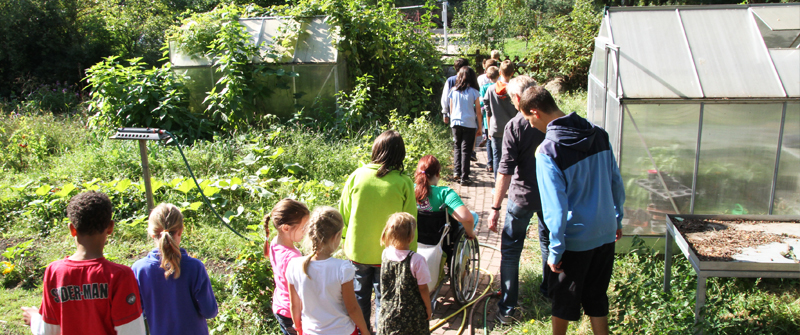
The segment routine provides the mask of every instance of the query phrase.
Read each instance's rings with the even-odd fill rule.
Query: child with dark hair
[[[67,213],[70,233],[75,239],[77,247],[73,255],[49,264],[44,275],[42,306],[38,310],[34,307],[23,307],[23,320],[30,325],[34,334],[92,334],[145,335],[145,328],[139,296],[139,290],[133,271],[128,267],[108,261],[103,256],[103,250],[108,237],[113,232],[114,224],[112,218],[113,208],[110,200],[105,194],[96,192],[86,192],[74,196],[68,204]]]
[[[476,136],[482,136],[482,114],[480,108],[480,92],[474,70],[468,66],[460,68],[457,78],[456,84],[450,92],[448,96],[450,103],[451,116],[449,122],[454,139],[454,177],[459,180],[462,185],[467,185],[471,183],[470,175],[470,159]]]
[[[469,65],[469,60],[462,58],[458,58],[454,63],[453,68],[456,73],[456,75],[448,77],[444,85],[442,93],[441,98],[442,113],[445,121],[445,123],[449,123],[448,119],[450,116],[450,104],[448,96],[452,88],[456,85],[457,75],[461,68]]]
[[[372,162],[357,169],[349,176],[343,188],[339,209],[343,217],[346,231],[343,252],[356,269],[355,278],[355,292],[365,320],[370,321],[372,296],[375,291],[375,303],[376,315],[380,309],[380,274],[381,254],[380,235],[387,218],[392,214],[398,212],[406,212],[416,217],[417,211],[413,183],[410,178],[402,174],[404,160],[406,153],[403,140],[398,132],[390,130],[381,134],[374,142],[372,149]],[[416,239],[411,244],[411,250],[416,251]]]
[[[487,110],[488,108],[483,98],[480,99],[482,117],[483,115],[483,140],[480,145],[486,145],[487,155],[487,166],[486,168],[488,172],[494,172],[494,156],[493,147],[488,134],[489,119]],[[495,84],[500,76],[499,68],[496,66],[491,66],[487,68],[485,77],[488,81],[482,85],[479,76],[480,92],[480,96],[484,97],[491,86]],[[490,60],[496,63],[493,58],[488,60]]]
[[[264,219],[263,223],[266,233],[270,232],[268,225],[271,221],[277,232],[277,236],[270,242],[265,240],[264,251],[264,256],[268,257],[273,270],[275,288],[273,292],[272,309],[275,316],[284,335],[294,335],[298,333],[294,327],[291,312],[289,288],[286,276],[286,268],[291,260],[303,256],[294,244],[302,240],[305,232],[305,228],[309,220],[310,212],[304,203],[291,199],[286,198],[278,202]]]
[[[215,317],[218,312],[218,307],[208,274],[203,263],[199,260],[188,255],[180,245],[181,237],[184,229],[182,213],[174,204],[162,203],[155,207],[149,215],[147,231],[157,246],[144,258],[134,263],[132,269],[138,281],[147,324],[151,335],[209,334],[206,320]]]

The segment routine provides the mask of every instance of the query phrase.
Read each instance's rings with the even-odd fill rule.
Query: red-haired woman
[[[427,155],[420,159],[415,174],[415,195],[417,206],[419,212],[433,212],[438,211],[442,204],[446,205],[448,214],[452,215],[455,219],[463,225],[465,232],[470,239],[475,238],[474,228],[475,222],[475,218],[456,192],[448,187],[437,185],[440,179],[441,166],[438,160],[432,155]]]

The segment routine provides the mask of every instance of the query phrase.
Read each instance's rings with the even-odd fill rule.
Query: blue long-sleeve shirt
[[[545,139],[536,151],[536,172],[545,223],[550,230],[550,239],[548,264],[558,264],[565,250],[574,251],[587,251],[616,240],[616,229],[621,229],[621,223],[625,198],[623,182],[611,148],[607,132],[573,113],[553,121],[548,125]]]
[[[171,275],[167,280],[164,275],[164,271],[160,266],[160,255],[158,250],[153,250],[144,258],[139,260],[133,264],[132,269],[139,285],[142,305],[149,330],[151,335],[209,334],[206,319],[215,317],[218,312],[218,308],[209,277],[202,262],[189,256],[181,247],[180,276],[176,279]]]

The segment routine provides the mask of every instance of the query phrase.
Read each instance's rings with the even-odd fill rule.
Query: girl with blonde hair
[[[311,253],[305,257],[296,258],[290,261],[286,271],[286,275],[291,299],[291,313],[294,324],[299,333],[311,335],[320,334],[333,335],[370,334],[355,296],[354,285],[355,270],[350,262],[332,257],[340,245],[344,224],[342,216],[337,210],[331,207],[318,207],[311,214],[307,230],[306,243]]]
[[[386,246],[382,254],[381,285],[383,304],[379,317],[377,335],[413,335],[417,334],[426,335],[430,334],[428,321],[431,316],[431,304],[428,284],[431,280],[430,272],[424,257],[410,250],[410,242],[415,240],[416,224],[415,218],[410,214],[400,212],[390,216],[381,236],[381,244]]]
[[[209,277],[203,264],[200,260],[189,256],[179,244],[184,230],[183,215],[177,207],[171,204],[163,203],[152,210],[149,217],[147,231],[149,236],[154,240],[156,247],[146,257],[135,262],[132,267],[139,286],[142,306],[149,330],[151,335],[168,334],[209,334],[206,320],[217,316],[218,308]],[[129,301],[135,301],[136,297],[128,297]]]

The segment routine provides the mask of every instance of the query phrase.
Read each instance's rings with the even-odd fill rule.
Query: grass
[[[264,129],[254,129],[240,135],[187,145],[183,149],[192,168],[200,180],[216,182],[241,178],[240,188],[224,188],[210,199],[220,214],[230,213],[230,223],[252,241],[246,241],[223,227],[203,204],[198,210],[184,209],[185,229],[181,246],[206,264],[220,308],[220,314],[209,322],[210,329],[219,334],[275,333],[277,324],[270,315],[272,279],[271,269],[261,254],[265,234],[260,222],[274,203],[287,196],[303,201],[311,208],[321,205],[336,206],[346,177],[359,166],[368,161],[372,142],[382,129],[369,129],[341,138],[333,138],[326,133],[287,124]],[[98,179],[93,185],[110,196],[115,206],[116,227],[104,251],[107,259],[130,266],[154,247],[146,233],[146,222],[134,220],[146,218],[142,191],[135,187],[116,189],[114,185],[129,181],[134,184],[140,182],[141,170],[138,145],[133,141],[109,141],[110,132],[86,129],[86,116],[58,117],[38,115],[5,115],[0,115],[0,149],[15,150],[15,155],[0,156],[0,248],[7,248],[32,239],[33,245],[15,258],[0,257],[0,261],[9,261],[16,266],[9,275],[0,275],[0,299],[4,300],[0,316],[0,333],[27,333],[21,323],[20,305],[40,305],[43,268],[51,262],[71,254],[75,246],[66,229],[64,214],[68,197],[86,189],[85,183]],[[434,154],[446,165],[450,165],[451,141],[447,127],[426,117],[416,118],[394,117],[391,126],[403,135],[407,149],[406,173],[412,173],[417,160],[424,154]],[[177,148],[148,141],[151,174],[156,181],[167,183],[173,179],[189,177]],[[184,206],[201,200],[195,192],[183,192],[172,186],[163,186],[154,192],[155,203],[170,202]],[[64,197],[54,194],[69,183],[78,188]],[[247,186],[261,188],[265,193],[252,193]]]
[[[694,332],[694,302],[696,279],[689,263],[680,254],[673,259],[673,288],[669,296],[660,292],[663,284],[663,258],[641,244],[630,253],[616,255],[615,267],[608,293],[610,305],[609,321],[612,333],[625,334],[685,334]],[[800,330],[800,279],[720,278],[709,278],[707,294],[708,298],[704,322],[698,326],[708,334],[797,334]],[[506,334],[551,334],[550,305],[539,293],[538,288],[542,278],[541,261],[536,232],[531,228],[531,235],[525,242],[520,270],[520,322],[508,327],[500,327],[493,330]],[[567,334],[592,334],[588,317],[584,316],[580,321],[571,323]]]
[[[522,59],[528,56],[529,51],[527,48],[526,41],[520,39],[514,38],[507,38],[504,43],[502,52],[504,56],[508,55],[512,60],[514,56],[518,56]]]

